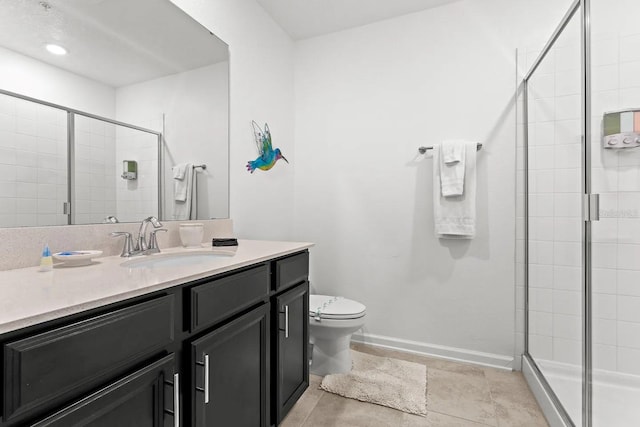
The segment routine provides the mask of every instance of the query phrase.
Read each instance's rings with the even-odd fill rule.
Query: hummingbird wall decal
[[[264,132],[255,121],[252,121],[254,136],[257,147],[259,153],[259,157],[252,161],[249,161],[246,165],[248,172],[253,173],[255,169],[268,170],[272,168],[279,159],[283,159],[285,162],[289,163],[287,159],[282,154],[280,149],[278,148],[273,149],[270,131],[267,123],[264,124]]]

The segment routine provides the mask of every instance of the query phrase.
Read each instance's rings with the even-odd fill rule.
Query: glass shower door
[[[527,286],[528,318],[527,352],[546,380],[556,400],[565,410],[575,425],[582,425],[583,326],[582,297],[583,270],[582,201],[583,185],[581,105],[582,93],[581,49],[580,38],[580,15],[576,13],[568,22],[527,80],[527,186],[527,255],[528,269]],[[539,57],[539,52],[530,51],[526,59]]]
[[[640,8],[639,2],[600,0],[591,0],[591,53],[592,88],[591,100],[592,120],[591,157],[592,168],[591,175],[593,192],[600,194],[600,220],[593,223],[593,255],[591,296],[593,301],[592,331],[593,379],[593,427],[622,427],[640,425],[640,314],[640,148],[634,148],[640,132],[640,32],[636,23]],[[618,144],[609,144],[617,140]]]

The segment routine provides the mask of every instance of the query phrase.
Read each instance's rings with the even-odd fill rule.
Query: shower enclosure
[[[0,203],[0,226],[40,226],[101,223],[110,217],[123,222],[133,222],[150,215],[162,216],[161,158],[163,141],[161,132],[99,116],[4,90],[0,90]],[[123,177],[123,161],[135,162],[137,169],[135,176]]]
[[[521,253],[517,260],[521,286],[524,348],[523,370],[551,425],[610,427],[640,425],[640,250],[640,146],[640,100],[640,31],[634,21],[640,14],[640,3],[626,0],[579,0],[574,2],[544,48],[519,48],[518,59],[521,77],[518,94],[520,107],[518,160],[519,246]]]

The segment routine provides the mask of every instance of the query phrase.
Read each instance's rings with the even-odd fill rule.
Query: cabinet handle
[[[210,392],[209,383],[209,355],[205,353],[204,358],[204,377],[205,381],[204,384],[205,404],[209,403]]]
[[[289,336],[289,309],[288,305],[285,305],[285,338],[288,338]]]
[[[174,377],[174,427],[180,427],[180,407],[179,378],[179,374],[175,372]]]
[[[204,392],[204,404],[208,404],[210,399],[209,376],[210,369],[209,360],[209,355],[204,353],[204,362],[196,362],[196,364],[204,367],[204,388],[196,387],[196,390],[199,391]]]
[[[180,427],[180,403],[179,380],[179,374],[175,373],[173,376],[173,383],[165,380],[164,382],[165,384],[173,386],[174,392],[173,397],[174,407],[173,411],[166,409],[165,408],[164,412],[169,414],[174,417],[174,427]]]

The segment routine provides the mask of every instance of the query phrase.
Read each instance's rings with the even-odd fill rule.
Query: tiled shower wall
[[[0,94],[0,199],[0,227],[7,227],[27,225],[36,226],[67,224],[67,216],[63,214],[63,204],[67,199],[67,159],[66,113],[62,111],[13,97]]]
[[[580,107],[581,103],[580,86],[580,52],[577,38],[570,40],[560,40],[544,60],[529,82],[529,264],[529,334],[530,353],[537,358],[577,365],[581,364],[582,353],[581,278],[582,249],[581,242],[581,184]],[[528,50],[527,62],[531,63],[539,52]],[[571,28],[566,28],[566,35],[579,34]]]
[[[75,185],[76,200],[75,213],[75,224],[81,224],[102,223],[107,215],[116,215],[116,181],[115,152],[115,125],[87,117],[76,115],[75,120],[76,131],[75,136],[75,160],[76,167],[75,174],[76,178]]]
[[[640,33],[597,34],[593,35],[592,64],[592,178],[593,192],[601,194],[600,211],[601,220],[593,224],[593,259],[594,325],[594,366],[599,369],[640,375],[640,286],[640,149],[608,150],[601,148],[600,138],[603,112],[622,109],[640,109]]]
[[[116,129],[115,160],[112,164],[116,167],[115,187],[117,202],[116,215],[121,222],[135,222],[149,216],[158,214],[158,140],[156,135],[123,127],[118,125]],[[123,160],[133,160],[137,162],[138,175],[136,180],[125,180],[121,178]],[[162,129],[162,124],[161,120],[148,120],[137,124],[149,129]]]

